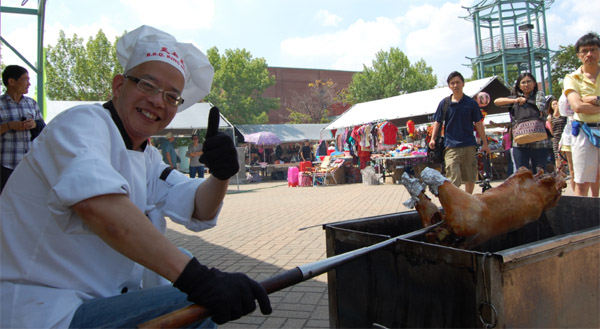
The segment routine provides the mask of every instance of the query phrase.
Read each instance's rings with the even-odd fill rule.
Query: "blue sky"
[[[475,57],[475,44],[473,34],[473,23],[462,18],[468,15],[466,8],[481,0],[298,0],[101,0],[47,0],[45,44],[55,45],[60,29],[70,37],[75,33],[86,39],[101,28],[111,41],[126,30],[130,31],[143,24],[151,25],[169,32],[182,41],[194,42],[202,51],[216,45],[222,53],[225,49],[246,48],[255,58],[264,57],[269,66],[362,71],[363,65],[370,66],[377,52],[395,47],[403,51],[412,62],[423,59],[432,67],[442,86],[449,72],[457,70],[467,77],[471,76],[468,57]],[[589,31],[600,32],[600,0],[556,0],[546,14],[550,47],[555,50],[561,45],[573,44],[577,38]],[[33,62],[35,57],[36,20],[34,16],[2,14],[0,30],[1,35]],[[2,47],[2,62],[19,64],[20,60],[6,47]],[[2,0],[2,6],[19,7],[23,0]],[[37,1],[29,0],[24,7],[37,7]]]

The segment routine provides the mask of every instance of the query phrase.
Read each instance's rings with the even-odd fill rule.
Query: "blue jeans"
[[[70,324],[70,328],[135,328],[137,325],[153,319],[160,316],[192,304],[191,302],[187,301],[187,295],[170,285],[165,285],[152,288],[134,291],[111,297],[105,298],[97,298],[84,302],[77,310]],[[217,328],[216,324],[211,319],[207,319],[194,323],[186,328]]]
[[[204,166],[193,166],[195,167],[190,166],[189,169],[189,174],[191,178],[195,178],[197,173],[199,178],[204,178]]]
[[[548,149],[544,148],[536,149],[531,148],[527,148],[513,147],[512,152],[513,162],[515,166],[514,169],[515,173],[520,167],[524,166],[531,170],[535,174],[537,171],[536,167],[545,170],[548,157]]]
[[[512,157],[511,152],[512,152],[511,149],[505,151],[505,156],[507,160],[507,167],[506,171],[507,177],[512,175],[514,172]]]

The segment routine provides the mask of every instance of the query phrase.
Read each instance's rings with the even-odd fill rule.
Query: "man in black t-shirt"
[[[302,161],[312,161],[312,154],[310,146],[308,141],[305,141],[304,145],[301,150],[300,155]]]

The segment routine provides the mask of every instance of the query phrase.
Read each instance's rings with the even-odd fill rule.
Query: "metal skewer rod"
[[[399,240],[412,238],[426,233],[445,223],[442,221],[430,226],[386,240],[373,245],[364,247],[328,258],[299,266],[271,277],[260,282],[267,292],[269,294],[279,291],[329,271],[343,264],[376,250],[384,248],[395,243]],[[179,328],[209,317],[210,313],[207,309],[200,305],[194,304],[138,325],[138,328]]]

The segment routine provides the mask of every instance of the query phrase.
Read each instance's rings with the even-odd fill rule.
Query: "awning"
[[[330,132],[321,137],[321,132],[328,124],[264,124],[262,125],[237,125],[236,128],[240,130],[242,134],[247,135],[263,131],[266,132],[272,132],[280,139],[282,143],[298,142],[307,140],[312,141],[318,141],[322,139],[331,140],[333,139]]]
[[[357,104],[353,106],[345,112],[337,119],[324,128],[326,130],[345,128],[374,122],[385,121],[391,121],[397,126],[405,126],[408,120],[412,120],[416,124],[428,123],[433,121],[433,116],[440,102],[444,97],[448,96],[452,93],[447,86],[439,88],[423,91]],[[485,91],[489,94],[492,102],[483,109],[489,114],[493,114],[507,112],[507,108],[500,107],[493,105],[493,99],[500,97],[505,97],[510,94],[510,90],[496,77],[490,77],[465,83],[463,91],[467,95],[472,97],[481,91]]]

